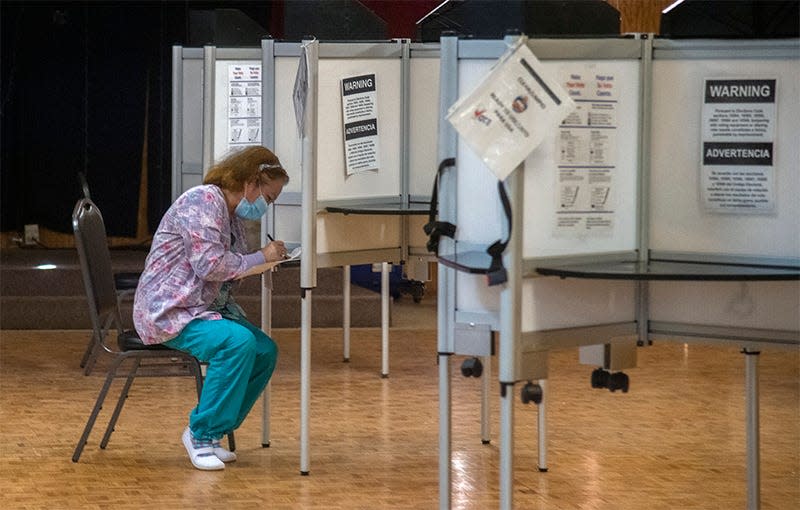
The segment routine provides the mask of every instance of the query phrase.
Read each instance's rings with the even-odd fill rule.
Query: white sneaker
[[[237,457],[235,453],[225,448],[221,445],[221,438],[212,440],[213,454],[220,460],[225,463],[232,462],[236,461]]]
[[[198,440],[194,438],[189,427],[184,430],[182,437],[182,441],[189,455],[191,461],[194,467],[201,470],[219,470],[224,469],[225,465],[214,453],[214,448],[211,441]]]

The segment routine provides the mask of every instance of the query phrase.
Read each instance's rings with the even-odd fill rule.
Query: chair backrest
[[[107,237],[102,214],[95,204],[89,198],[83,198],[76,203],[72,216],[75,241],[79,256],[83,278],[88,300],[93,326],[97,332],[109,326],[109,321],[113,321],[117,326],[121,324],[110,254],[108,246]]]
[[[79,171],[77,175],[78,176],[78,180],[82,190],[84,198],[91,199],[90,191],[89,187],[88,182],[84,173]]]

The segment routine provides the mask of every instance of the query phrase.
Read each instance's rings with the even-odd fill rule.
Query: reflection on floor
[[[438,375],[435,330],[429,326],[436,305],[426,298],[418,306],[407,300],[394,308],[389,379],[380,379],[380,328],[353,330],[350,363],[341,363],[341,329],[315,329],[312,336],[311,476],[299,476],[299,330],[274,330],[282,354],[271,387],[271,447],[262,449],[261,401],[237,433],[238,461],[219,473],[193,470],[179,439],[194,399],[191,379],[137,379],[108,448],[98,449],[104,423],[114,406],[106,405],[79,463],[69,460],[102,381],[102,369],[85,378],[77,366],[88,335],[86,331],[0,331],[0,505],[4,508],[143,508],[400,509],[438,508]],[[744,361],[737,348],[664,342],[639,350],[639,368],[630,370],[631,388],[628,394],[590,388],[591,367],[579,365],[576,349],[555,352],[550,356],[548,473],[537,471],[536,407],[515,401],[515,509],[724,509],[745,507]],[[763,351],[760,357],[762,509],[782,509],[800,507],[800,356],[796,351]],[[492,444],[480,442],[480,380],[459,375],[460,356],[452,357],[453,509],[498,508],[498,400],[492,384]]]

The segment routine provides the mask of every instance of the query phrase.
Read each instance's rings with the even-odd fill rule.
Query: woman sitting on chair
[[[248,251],[243,220],[258,220],[265,214],[268,204],[275,201],[289,179],[278,158],[268,149],[256,145],[236,152],[209,169],[202,185],[189,189],[176,200],[164,215],[156,232],[135,295],[133,318],[136,329],[145,344],[162,344],[188,353],[208,364],[205,381],[197,406],[192,410],[182,440],[194,467],[203,470],[224,469],[224,462],[235,461],[236,455],[221,446],[221,438],[239,427],[270,379],[277,361],[277,346],[269,336],[249,322],[230,293],[232,281],[255,265],[280,260],[287,255],[283,241],[274,241],[253,252]]]

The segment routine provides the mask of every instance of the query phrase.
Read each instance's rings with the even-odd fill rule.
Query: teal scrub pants
[[[218,439],[239,427],[266,386],[275,368],[278,352],[277,345],[268,335],[245,320],[222,319],[218,320],[205,320],[195,319],[185,326],[179,335],[164,344],[170,347],[191,354],[202,362],[208,363],[205,379],[198,404],[190,414],[189,425],[194,437],[203,440]]]

